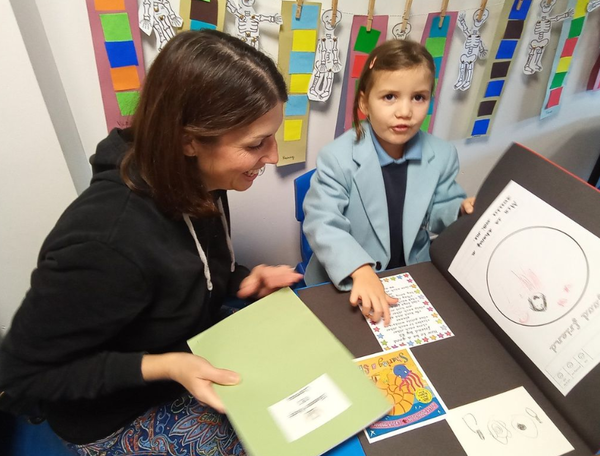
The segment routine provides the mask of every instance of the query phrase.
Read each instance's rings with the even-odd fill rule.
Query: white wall
[[[63,210],[76,196],[75,188],[29,59],[9,0],[0,0],[0,15],[3,25],[0,29],[0,42],[5,44],[2,54],[2,69],[0,76],[0,133],[3,142],[0,151],[0,209],[2,216],[0,227],[0,336],[4,334],[16,309],[28,288],[30,274],[35,265],[41,244]]]
[[[585,92],[587,77],[600,48],[600,9],[589,16],[565,91],[563,106],[557,115],[541,121],[539,115],[549,74],[548,70],[534,77],[525,77],[520,70],[525,60],[525,45],[519,49],[505,89],[505,94],[499,106],[491,135],[487,138],[466,140],[469,119],[476,103],[477,83],[483,72],[483,65],[477,67],[473,88],[465,95],[456,94],[452,89],[463,39],[459,31],[455,32],[434,133],[457,144],[462,165],[459,181],[470,194],[474,194],[495,162],[512,141],[518,141],[555,161],[586,180],[600,150],[600,92]],[[250,191],[231,195],[233,223],[233,239],[238,259],[249,266],[262,262],[295,264],[299,260],[298,225],[294,218],[293,179],[314,166],[317,153],[322,146],[332,140],[340,93],[341,73],[337,78],[337,88],[328,103],[320,107],[311,103],[307,163],[277,168],[271,167],[255,183]],[[68,0],[13,0],[28,3],[36,2],[43,25],[44,37],[28,34],[27,41],[47,39],[60,79],[60,89],[65,95],[80,141],[80,146],[87,157],[93,153],[96,144],[106,133],[85,2]],[[336,30],[345,59],[352,14],[366,14],[369,0],[339,0],[339,9],[345,14],[343,22]],[[412,7],[413,40],[420,38],[427,14],[440,6],[440,0],[419,0]],[[390,26],[400,21],[405,2],[378,0],[374,13],[391,15]],[[491,44],[503,0],[489,0],[490,18],[482,30],[484,41]],[[261,25],[263,49],[272,56],[277,56],[277,32],[272,24]],[[469,17],[480,4],[480,0],[449,0],[449,10],[466,9]],[[279,10],[280,0],[258,0],[255,5],[256,12],[269,14]],[[551,67],[560,31],[560,24],[555,30],[543,62],[547,70]],[[537,12],[536,0],[525,28],[525,42],[532,37],[531,28]],[[152,50],[154,36],[144,40],[146,64],[150,63],[155,54]],[[567,0],[558,0],[555,12],[561,12],[565,7]],[[232,18],[227,16],[226,31],[233,32]],[[330,8],[331,0],[322,0],[323,8]],[[179,0],[171,0],[172,4],[178,9]],[[80,182],[88,177],[76,175]],[[41,71],[37,76],[45,80]]]

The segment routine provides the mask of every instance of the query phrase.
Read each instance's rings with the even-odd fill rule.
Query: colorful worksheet
[[[593,369],[600,361],[600,239],[568,217],[514,181],[510,182],[477,221],[454,258],[449,271],[464,288],[557,388],[564,396]]]
[[[404,273],[381,279],[385,290],[388,295],[398,299],[398,304],[390,306],[391,324],[385,328],[383,320],[375,322],[367,318],[370,327],[382,348],[386,351],[417,346],[443,339],[454,335],[434,307],[421,290],[409,273]]]
[[[390,437],[444,419],[447,412],[446,407],[426,376],[419,364],[408,349],[403,349],[390,352],[383,352],[355,359],[355,363],[373,382],[394,406],[389,414],[369,426],[365,430],[366,436],[370,443]]]
[[[540,455],[549,456],[559,456],[574,450],[572,446],[524,388],[520,386],[510,391],[450,410],[447,416],[447,421],[468,456],[499,456],[503,455],[520,456]]]

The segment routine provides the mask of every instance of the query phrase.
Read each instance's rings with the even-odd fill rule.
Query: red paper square
[[[547,105],[546,104],[546,109],[559,105],[563,87],[558,87],[560,88],[553,89],[550,93]]]
[[[563,49],[561,56],[561,58],[564,57],[568,57],[573,56],[574,51],[578,41],[578,37],[574,37],[566,40]]]
[[[356,54],[354,60],[352,68],[351,75],[352,78],[356,78],[360,77],[360,75],[368,57],[368,55],[366,54]]]

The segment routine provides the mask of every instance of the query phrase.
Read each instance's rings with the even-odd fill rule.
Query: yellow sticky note
[[[310,74],[292,74],[290,80],[290,88],[289,90],[291,94],[306,94],[308,91],[309,84],[311,76]]]
[[[586,15],[587,11],[587,7],[588,1],[586,0],[578,0],[575,7],[574,16],[573,16],[575,19]]]
[[[316,52],[316,30],[294,30],[293,32],[292,51],[307,52]]]
[[[302,127],[303,122],[302,118],[297,120],[284,120],[284,141],[297,141],[301,139]]]
[[[560,73],[568,71],[571,63],[572,57],[561,57],[559,61],[556,71],[556,73]]]

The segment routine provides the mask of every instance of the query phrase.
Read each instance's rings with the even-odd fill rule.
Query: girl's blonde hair
[[[369,55],[360,76],[358,85],[356,90],[353,107],[353,120],[357,141],[361,139],[364,135],[364,130],[361,124],[359,116],[359,105],[361,91],[367,98],[374,83],[374,75],[376,71],[394,71],[414,68],[419,66],[423,66],[430,70],[432,77],[432,92],[433,94],[435,79],[435,66],[433,58],[427,49],[422,45],[414,41],[405,40],[391,39],[376,47]]]

